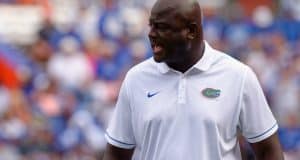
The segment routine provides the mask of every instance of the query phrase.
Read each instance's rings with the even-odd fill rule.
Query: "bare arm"
[[[106,150],[105,151],[103,160],[131,160],[132,155],[133,153],[133,149],[124,149],[116,147],[110,144],[107,144]]]
[[[277,132],[270,137],[260,142],[255,143],[251,144],[252,149],[253,148],[255,155],[256,159],[259,160],[284,160],[283,154],[282,151],[281,146],[278,139]]]

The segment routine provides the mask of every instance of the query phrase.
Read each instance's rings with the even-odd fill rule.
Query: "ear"
[[[196,38],[197,38],[198,34],[198,27],[197,23],[193,23],[195,22],[188,24],[187,29],[188,27],[188,31],[189,30],[187,35],[188,39],[192,40]]]

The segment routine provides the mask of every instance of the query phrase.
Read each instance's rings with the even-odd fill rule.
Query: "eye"
[[[170,27],[168,24],[161,23],[157,23],[159,24],[156,24],[156,28],[160,30],[164,31],[171,28]]]
[[[152,22],[150,21],[148,25],[149,25],[149,27],[156,30],[157,31],[165,32],[166,31],[172,29],[170,25],[166,23],[158,22]]]

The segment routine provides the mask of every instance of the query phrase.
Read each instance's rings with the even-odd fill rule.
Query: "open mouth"
[[[158,53],[162,51],[164,49],[159,45],[154,45],[153,48],[154,53]]]
[[[163,45],[160,45],[162,44],[158,41],[160,40],[154,39],[153,40],[150,36],[150,41],[153,52],[155,55],[158,55],[162,53],[164,49]]]
[[[165,55],[164,54],[164,50],[163,46],[157,43],[152,43],[151,47],[152,46],[154,60],[157,62],[161,62]]]

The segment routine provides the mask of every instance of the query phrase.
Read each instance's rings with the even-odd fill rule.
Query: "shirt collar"
[[[200,71],[206,71],[210,68],[213,63],[213,59],[214,55],[212,52],[214,50],[205,40],[205,48],[204,53],[202,57],[192,68],[193,69],[198,69]],[[163,74],[165,74],[171,70],[173,70],[165,63],[156,63],[159,71]]]

